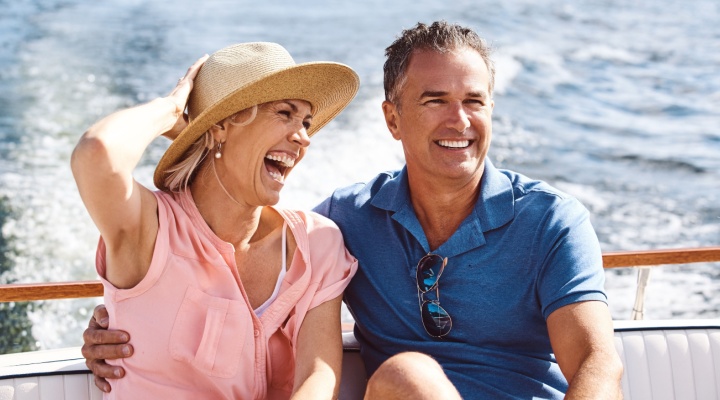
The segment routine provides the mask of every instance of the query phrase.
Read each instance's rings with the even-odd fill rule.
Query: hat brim
[[[154,177],[155,186],[162,190],[166,189],[164,182],[167,169],[174,165],[192,144],[214,124],[237,112],[258,104],[285,99],[296,99],[308,101],[311,105],[313,118],[311,126],[307,133],[311,136],[333,119],[351,102],[357,92],[359,85],[359,79],[356,73],[346,65],[330,62],[312,62],[295,65],[275,72],[257,81],[237,89],[206,109],[191,121],[171,144],[162,157],[155,170]]]

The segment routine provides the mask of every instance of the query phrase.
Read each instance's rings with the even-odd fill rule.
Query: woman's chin
[[[280,191],[275,191],[271,192],[267,192],[260,196],[260,202],[261,202],[263,206],[274,206],[278,204],[280,200]]]

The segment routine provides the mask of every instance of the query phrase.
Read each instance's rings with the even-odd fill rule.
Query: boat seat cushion
[[[695,321],[615,321],[615,345],[624,366],[622,388],[625,399],[720,399],[720,320]]]
[[[687,320],[683,321],[615,321],[615,346],[625,367],[622,382],[622,388],[625,399],[720,399],[720,320]],[[86,368],[79,348],[71,348],[0,356],[0,400],[102,400],[102,394],[95,386],[92,376]],[[357,343],[351,333],[346,332],[343,336],[344,352],[340,398],[349,400],[362,399],[365,390],[366,376]]]

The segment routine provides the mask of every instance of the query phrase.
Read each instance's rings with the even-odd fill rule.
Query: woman
[[[330,398],[337,394],[342,356],[339,313],[342,293],[358,263],[346,250],[336,225],[317,214],[275,208],[286,177],[307,151],[311,135],[337,115],[353,99],[358,87],[358,76],[346,65],[324,62],[296,64],[282,46],[270,43],[247,43],[230,46],[196,62],[168,96],[103,118],[83,134],[72,155],[72,169],[82,198],[101,235],[95,264],[105,288],[105,302],[110,314],[110,327],[119,327],[131,333],[134,356],[117,362],[125,368],[126,376],[113,382],[113,390],[104,398]],[[162,134],[174,140],[158,164],[153,180],[160,191],[151,191],[134,180],[131,174],[149,143]],[[189,124],[183,115],[187,101]]]

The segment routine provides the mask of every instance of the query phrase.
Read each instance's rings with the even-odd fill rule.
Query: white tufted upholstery
[[[63,349],[4,355],[0,356],[0,400],[53,400],[57,399],[74,400],[102,400],[102,393],[95,387],[92,375],[88,373],[79,348]]]
[[[622,383],[624,399],[639,400],[670,399],[685,400],[720,400],[720,320],[687,320],[683,321],[615,321],[615,345],[625,367]],[[0,356],[0,400],[96,400],[102,398],[102,394],[95,386],[91,375],[87,371],[78,347],[29,353],[4,355]],[[355,339],[350,333],[345,333],[343,339],[345,349],[340,398],[349,400],[362,399],[365,387],[366,377]]]
[[[720,400],[720,321],[615,321],[615,346],[625,367],[622,383],[623,392],[625,399],[637,399]]]

